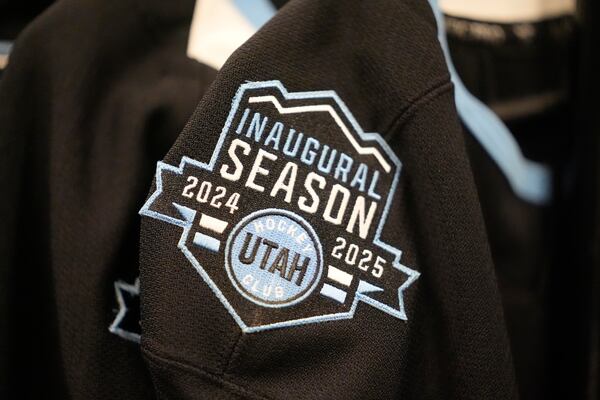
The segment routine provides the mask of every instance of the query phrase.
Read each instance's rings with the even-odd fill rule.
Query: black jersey
[[[439,45],[432,11],[426,2],[378,2],[292,1],[229,59],[166,158],[157,167],[155,183],[143,208],[140,262],[142,345],[158,389],[167,398],[370,398],[516,398],[516,388],[502,310],[479,203],[453,99],[452,87]]]
[[[554,191],[547,205],[533,204],[518,197],[490,154],[459,121],[451,79],[438,38],[435,18],[427,1],[292,0],[271,2],[282,10],[230,57],[220,72],[185,56],[195,1],[62,1],[37,18],[17,39],[0,88],[0,397],[26,399],[477,399],[594,398],[598,357],[597,319],[593,317],[598,275],[596,186],[598,140],[593,136],[560,135],[567,130],[594,130],[589,88],[577,89],[572,76],[578,67],[591,83],[590,70],[561,62],[582,50],[571,45],[577,28],[564,19],[541,25],[541,40],[521,40],[528,27],[501,26],[509,40],[482,44],[463,27],[480,22],[451,17],[447,21],[453,58],[468,87],[507,121],[525,155],[553,170]],[[542,96],[542,101],[522,103],[550,88],[559,97]],[[250,13],[258,9],[243,2],[227,1]],[[539,69],[550,59],[560,73]],[[22,385],[34,375],[36,384]]]
[[[585,161],[595,153],[596,133],[585,124],[579,84],[592,81],[580,76],[581,67],[588,68],[589,61],[576,55],[583,49],[578,37],[585,32],[586,26],[578,23],[577,16],[568,13],[539,19],[501,23],[487,20],[464,19],[454,13],[446,19],[451,50],[458,72],[472,92],[485,101],[504,119],[526,157],[544,164],[552,171],[553,187],[552,198],[543,204],[535,204],[519,198],[511,189],[501,172],[478,143],[469,136],[468,147],[481,203],[502,297],[521,399],[556,398],[597,398],[591,383],[597,379],[589,363],[597,357],[590,342],[594,340],[592,287],[593,277],[597,268],[590,253],[590,231],[596,211],[595,196],[589,188],[594,187],[594,168]],[[565,343],[578,343],[572,347]]]
[[[115,1],[61,1],[50,7],[19,35],[0,83],[0,180],[1,184],[0,265],[0,327],[0,396],[4,399],[48,398],[65,399],[120,398],[134,399],[155,397],[150,377],[140,355],[138,346],[108,332],[119,307],[115,294],[115,280],[133,283],[138,275],[139,208],[145,198],[157,158],[162,158],[184,125],[216,72],[186,57],[185,47],[193,6],[193,1],[159,2]]]

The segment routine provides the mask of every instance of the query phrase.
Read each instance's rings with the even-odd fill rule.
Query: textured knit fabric
[[[470,89],[493,106],[551,89],[567,93],[567,101],[538,115],[521,115],[508,121],[527,157],[549,164],[556,173],[554,204],[540,208],[517,199],[491,158],[458,123],[450,80],[438,45],[434,20],[426,0],[291,0],[272,20],[232,56],[220,74],[184,56],[194,0],[59,1],[18,36],[8,69],[0,79],[0,399],[465,399],[598,399],[599,310],[598,129],[593,103],[598,80],[590,61],[594,40],[588,1],[581,50],[551,36],[565,33],[563,24],[543,26],[543,43],[511,41],[484,45],[450,36],[456,65]],[[157,187],[152,181],[158,159],[176,166],[184,156],[208,163],[239,88],[248,82],[279,80],[289,92],[334,90],[366,132],[379,132],[403,165],[382,239],[399,244],[402,263],[421,274],[403,293],[406,321],[359,301],[354,318],[245,333],[181,250],[182,227],[144,216],[141,226],[138,211]],[[108,331],[122,307],[117,301],[115,282],[132,286],[141,273],[141,345]],[[281,199],[245,195],[242,181],[232,186],[243,193],[238,212],[293,207]],[[140,329],[138,303],[127,296],[125,329]],[[0,14],[0,32],[12,40],[25,21],[8,26]],[[292,121],[319,129],[320,119],[301,116]],[[230,300],[245,301],[230,284],[221,288]],[[576,51],[583,53],[578,65],[562,63]],[[268,312],[247,300],[257,319]],[[180,186],[165,188],[183,204]],[[274,185],[276,174],[261,178],[265,185]],[[575,85],[570,81],[573,67],[581,72]],[[207,270],[224,270],[224,263],[207,265]],[[328,224],[313,222],[320,231],[330,231]],[[324,241],[324,252],[331,252],[332,241]],[[36,11],[48,2],[31,3]],[[0,1],[0,10],[14,8]]]
[[[28,27],[17,40],[8,67],[0,83],[0,281],[0,399],[146,399],[155,397],[150,377],[136,345],[108,332],[118,308],[113,285],[117,279],[133,283],[138,273],[139,208],[143,202],[156,160],[162,158],[187,120],[215,72],[185,57],[185,47],[194,1],[171,2],[99,1],[59,1]]]
[[[452,87],[436,37],[435,21],[426,2],[293,0],[229,59],[164,161],[177,166],[183,156],[206,162],[211,156],[238,87],[247,81],[280,80],[289,91],[335,90],[367,132],[380,132],[404,165],[385,234],[403,244],[402,262],[417,269],[422,275],[404,294],[408,321],[398,320],[379,310],[360,304],[353,319],[249,333],[243,332],[177,246],[182,228],[149,218],[143,218],[141,240],[142,349],[150,365],[158,393],[165,399],[235,398],[354,399],[513,399],[517,397],[510,353],[499,296],[485,230],[461,129],[454,107]],[[254,209],[286,206],[279,199],[269,204],[253,204]]]
[[[591,396],[588,386],[597,379],[588,365],[594,358],[590,337],[594,337],[593,318],[593,281],[597,268],[590,253],[590,237],[596,208],[592,182],[598,182],[589,160],[594,157],[597,134],[589,122],[583,94],[579,84],[593,80],[580,76],[580,70],[589,68],[590,60],[577,58],[577,52],[586,49],[577,40],[584,26],[577,25],[575,16],[564,16],[531,23],[502,24],[491,22],[465,20],[454,17],[448,19],[449,36],[453,57],[459,72],[471,91],[484,100],[503,117],[526,157],[544,164],[552,170],[555,191],[551,203],[544,205],[530,204],[518,198],[488,155],[472,137],[466,140],[480,198],[503,303],[521,399],[564,398],[582,399]],[[495,37],[488,36],[485,32],[497,32]]]

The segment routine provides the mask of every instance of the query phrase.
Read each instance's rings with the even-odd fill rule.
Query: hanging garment
[[[141,399],[156,398],[150,378],[136,345],[108,331],[119,310],[114,282],[134,283],[138,273],[139,209],[144,201],[157,159],[162,158],[184,125],[216,71],[187,58],[185,48],[194,3],[190,1],[163,2],[105,1],[61,1],[50,7],[18,37],[0,85],[0,267],[0,325],[0,399]]]
[[[571,305],[583,291],[580,282],[571,288],[568,295],[558,288],[565,284],[565,265],[577,270],[582,266],[570,255],[582,251],[578,243],[569,239],[563,224],[572,214],[572,209],[567,205],[572,194],[570,178],[578,155],[574,96],[575,84],[576,22],[571,9],[549,15],[517,14],[511,18],[478,14],[478,19],[467,9],[448,8],[452,14],[445,17],[450,49],[459,74],[471,91],[488,104],[506,123],[525,157],[546,166],[552,174],[554,190],[545,205],[520,200],[478,143],[468,138],[468,148],[481,202],[503,302],[519,386],[522,399],[552,398],[560,386],[569,387],[570,397],[581,398],[572,388],[583,388],[583,384],[565,383],[585,375],[580,367],[586,352],[572,349],[563,353],[559,344],[575,340],[582,333],[580,328],[558,329],[566,311],[576,320],[582,322],[588,317]],[[480,8],[481,13],[490,13],[489,8]],[[559,370],[561,378],[554,376]]]
[[[141,345],[159,392],[166,398],[240,398],[353,399],[410,398],[511,399],[517,397],[509,345],[478,198],[454,104],[452,87],[439,44],[433,15],[427,2],[339,2],[321,1],[291,1],[228,60],[168,155],[157,167],[156,179],[142,213],[140,276],[143,332]]]
[[[570,397],[595,399],[592,378],[586,385],[578,362],[589,363],[590,375],[598,356],[590,319],[594,261],[589,254],[594,227],[580,229],[596,208],[592,187],[597,142],[544,133],[577,130],[569,90],[559,105],[513,115],[524,107],[506,107],[515,95],[540,93],[536,82],[548,83],[532,56],[530,79],[517,82],[518,72],[504,72],[500,56],[540,54],[537,44],[516,54],[495,43],[483,51],[473,49],[473,39],[456,35],[457,16],[448,18],[450,50],[465,85],[505,120],[524,156],[553,170],[553,198],[543,206],[519,198],[488,151],[458,122],[452,86],[428,2],[293,0],[255,35],[251,35],[275,12],[266,1],[256,8],[235,0],[211,2],[234,13],[250,39],[216,72],[228,58],[196,43],[194,23],[226,25],[201,13],[205,1],[99,3],[59,1],[20,36],[0,86],[0,266],[0,321],[0,398],[148,399],[153,398],[494,399]],[[561,87],[570,89],[570,67],[555,62]],[[22,386],[21,380],[39,376],[40,385]],[[552,55],[569,53],[569,44]],[[140,241],[139,211],[143,219]]]

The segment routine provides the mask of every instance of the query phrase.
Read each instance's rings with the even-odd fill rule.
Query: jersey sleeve
[[[385,399],[389,398],[506,399],[516,398],[509,347],[479,204],[454,105],[453,92],[436,37],[434,20],[426,2],[305,0],[292,1],[229,59],[166,158],[157,164],[155,179],[143,209],[140,262],[142,349],[150,367],[159,397],[166,399]]]

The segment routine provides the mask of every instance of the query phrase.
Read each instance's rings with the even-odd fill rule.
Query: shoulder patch
[[[156,188],[139,213],[181,227],[183,232],[177,245],[244,332],[250,333],[269,329],[352,318],[359,302],[366,303],[396,318],[407,320],[402,293],[420,276],[418,272],[400,263],[401,251],[396,245],[384,242],[382,236],[400,174],[401,163],[379,134],[364,132],[340,98],[332,91],[289,93],[279,81],[242,83],[234,98],[231,109],[210,160],[197,160],[184,156],[178,166],[158,162],[156,174]]]

